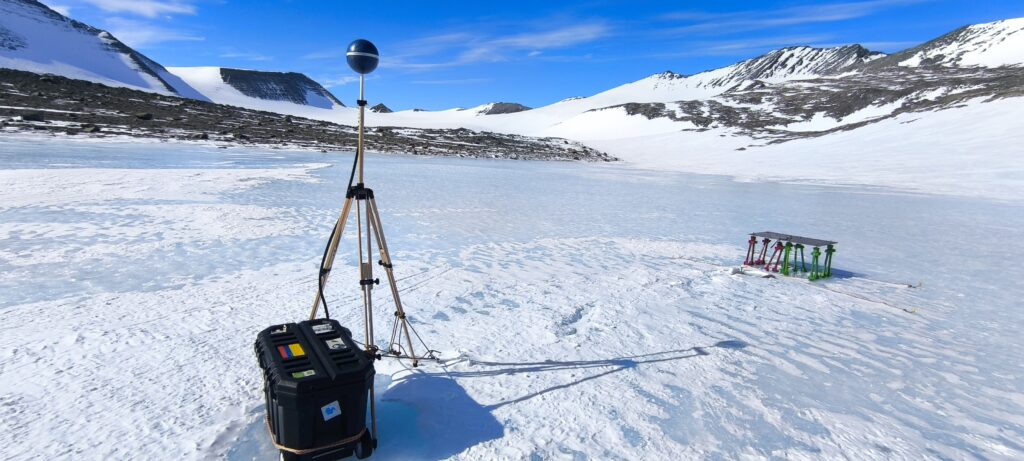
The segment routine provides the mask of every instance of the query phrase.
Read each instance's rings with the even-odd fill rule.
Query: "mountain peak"
[[[740,83],[740,79],[745,80],[780,81],[808,77],[818,77],[842,72],[852,67],[882,57],[882,53],[870,51],[858,44],[823,48],[807,46],[796,46],[777,49],[760,56],[735,64],[724,81]]]
[[[685,78],[686,76],[682,74],[679,74],[669,70],[667,70],[660,73],[655,74],[650,77],[663,80],[673,80]]]
[[[774,83],[790,80],[817,78],[844,72],[858,65],[878,59],[885,54],[870,51],[859,44],[824,48],[805,46],[792,46],[773,50],[762,55],[728,66],[691,75],[683,75],[668,70],[596,95],[593,100],[601,104],[612,105],[623,102],[659,102],[706,98],[734,89],[750,88],[754,81]]]
[[[892,55],[876,63],[872,63],[872,67],[881,66],[923,67],[937,66],[950,67],[1024,67],[1024,17],[962,27],[921,45]]]

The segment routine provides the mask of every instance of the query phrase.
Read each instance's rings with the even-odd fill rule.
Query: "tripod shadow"
[[[607,359],[582,361],[552,361],[516,363],[512,362],[493,362],[471,361],[471,365],[494,368],[476,371],[460,371],[448,373],[452,378],[470,378],[570,370],[584,370],[598,368],[609,368],[608,370],[573,381],[551,387],[516,398],[485,406],[490,411],[504,406],[521,402],[543,395],[644,365],[692,358],[709,355],[708,349],[716,348],[729,349],[741,349],[746,347],[747,343],[737,340],[725,340],[710,346],[703,346]]]
[[[522,362],[500,362],[470,361],[470,365],[483,369],[468,371],[436,372],[417,371],[400,379],[381,396],[378,408],[379,426],[382,430],[379,451],[373,455],[403,459],[441,459],[456,455],[475,445],[504,437],[504,426],[491,413],[496,409],[644,365],[680,360],[710,355],[709,349],[741,349],[747,347],[747,343],[737,340],[725,340],[713,345],[597,360]],[[607,369],[599,373],[491,405],[483,405],[474,400],[456,380],[463,378],[482,378],[511,375],[589,369]]]
[[[379,451],[374,453],[374,458],[397,459],[443,459],[451,457],[481,443],[503,437],[505,428],[484,406],[478,403],[454,380],[441,373],[417,373],[404,377],[382,394],[378,405]]]

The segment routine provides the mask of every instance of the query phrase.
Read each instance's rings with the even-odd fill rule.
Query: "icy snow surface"
[[[598,165],[370,156],[367,181],[376,190],[405,302],[420,332],[448,361],[410,371],[394,361],[378,362],[380,447],[373,459],[873,459],[972,458],[1024,458],[1024,374],[1019,349],[1024,317],[1019,308],[1024,213],[1020,202],[899,193],[880,189],[730,181],[726,178]],[[243,150],[164,144],[71,143],[1,138],[0,163],[0,459],[277,459],[264,428],[260,376],[251,347],[256,333],[267,325],[302,319],[313,294],[319,253],[341,202],[349,154]],[[729,274],[742,257],[745,232],[770,229],[838,240],[837,278],[817,283]],[[347,235],[328,293],[335,316],[358,332],[353,238]],[[378,331],[387,331],[391,307],[378,289]]]

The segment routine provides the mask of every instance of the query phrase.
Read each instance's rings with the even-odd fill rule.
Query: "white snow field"
[[[767,145],[729,130],[718,129],[701,132],[674,131],[655,135],[586,141],[588,145],[620,157],[636,167],[725,175],[741,180],[763,180],[831,184],[862,184],[920,192],[1012,200],[1024,199],[1024,166],[1020,147],[1024,141],[1024,133],[1015,127],[1015,120],[1020,116],[1022,100],[1016,98],[986,102],[976,100],[954,109],[920,113],[906,113],[853,130],[836,132],[825,136]],[[625,118],[642,118],[623,114]]]
[[[373,459],[1021,459],[1024,455],[1024,367],[1021,356],[1024,203],[1014,200],[908,193],[877,187],[738,182],[726,178],[602,165],[369,156],[368,184],[375,188],[405,302],[419,332],[447,360],[412,370],[404,362],[377,362],[380,445]],[[257,332],[271,324],[302,320],[312,299],[319,256],[341,202],[350,154],[223,149],[181,144],[92,143],[0,137],[0,448],[2,459],[277,459],[264,426],[261,378],[251,347]],[[768,229],[839,240],[835,278],[816,283],[729,273],[742,260],[747,232]],[[332,314],[355,331],[363,331],[357,307],[353,238],[348,235],[328,290]],[[391,312],[384,290],[377,290],[377,331],[387,335]]]

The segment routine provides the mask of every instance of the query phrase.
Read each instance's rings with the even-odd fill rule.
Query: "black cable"
[[[326,246],[323,253],[318,278],[318,290],[320,299],[325,312],[325,317],[329,319],[329,312],[323,289],[324,276],[330,271],[325,271],[324,267],[331,243],[338,229],[338,223],[336,220]],[[351,188],[359,158],[358,150],[354,157],[349,180],[346,189],[346,198],[347,200]]]

